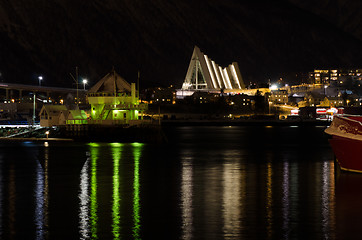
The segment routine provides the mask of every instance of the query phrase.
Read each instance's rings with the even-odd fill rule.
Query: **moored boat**
[[[332,136],[332,137],[329,141],[341,170],[362,173],[362,116],[343,115],[345,116],[334,116],[333,120],[330,126],[324,131],[328,134]]]

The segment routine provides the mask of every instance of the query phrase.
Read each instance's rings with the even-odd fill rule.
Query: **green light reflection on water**
[[[91,158],[91,188],[90,201],[91,199],[90,208],[90,213],[91,233],[92,239],[98,239],[97,233],[98,229],[98,217],[97,213],[98,209],[97,196],[97,164],[99,149],[98,150],[99,144],[95,143],[90,143],[89,146],[90,146]]]
[[[133,219],[134,217],[133,235],[134,239],[141,239],[140,236],[140,230],[141,226],[140,221],[140,191],[139,170],[139,161],[143,144],[141,143],[132,143],[133,148],[134,162],[134,182],[133,187],[134,191],[133,206]]]
[[[115,240],[116,239],[120,239],[120,199],[121,201],[120,194],[120,174],[119,169],[121,156],[121,152],[123,144],[119,143],[110,143],[111,147],[113,159],[113,195],[112,216],[112,232]]]

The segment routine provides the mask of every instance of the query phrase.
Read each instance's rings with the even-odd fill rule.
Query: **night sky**
[[[49,86],[72,87],[73,81],[69,73],[74,73],[77,65],[81,77],[86,77],[93,85],[113,68],[129,82],[136,82],[137,72],[141,72],[141,88],[174,84],[181,88],[195,44],[210,58],[220,65],[225,66],[234,61],[238,62],[245,81],[264,82],[282,77],[291,82],[296,73],[311,71],[315,68],[362,68],[362,18],[358,11],[362,6],[362,1],[305,1],[299,0],[242,2],[234,0],[187,1],[163,0],[143,1],[139,0],[129,1],[67,1],[63,0],[30,2],[25,0],[0,2],[0,78],[2,82],[36,84],[39,74],[44,76],[43,84]]]

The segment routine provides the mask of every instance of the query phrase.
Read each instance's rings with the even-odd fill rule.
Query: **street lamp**
[[[38,77],[39,83],[39,87],[41,84],[42,79],[43,81],[43,77],[41,76]]]
[[[47,140],[48,139],[49,131],[46,131],[45,133],[46,135]]]
[[[84,91],[85,89],[85,85],[87,84],[88,80],[87,79],[83,79],[83,82],[82,80],[84,87]]]

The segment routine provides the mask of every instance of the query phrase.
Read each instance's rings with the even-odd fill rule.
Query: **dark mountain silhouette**
[[[139,70],[141,74],[141,87],[162,86],[173,84],[180,87],[185,76],[194,45],[199,46],[201,50],[221,66],[237,61],[245,81],[265,81],[269,78],[276,78],[290,73],[311,71],[315,68],[328,67],[362,67],[362,41],[359,18],[353,15],[355,5],[344,6],[345,15],[354,16],[348,20],[329,20],[328,15],[322,10],[313,8],[301,0],[280,1],[195,0],[191,1],[161,0],[128,0],[80,1],[58,0],[51,1],[41,0],[35,1],[18,0],[0,2],[0,81],[33,84],[37,84],[37,76],[43,74],[45,85],[69,87],[74,83],[69,74],[78,65],[80,76],[88,78],[92,86],[113,68],[129,82],[136,82]]]

